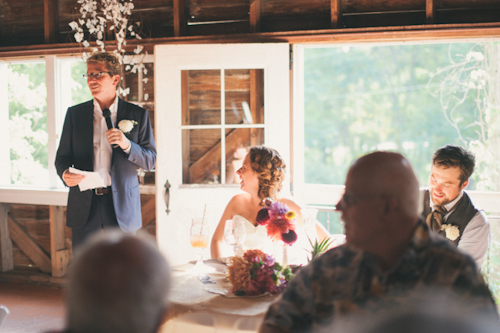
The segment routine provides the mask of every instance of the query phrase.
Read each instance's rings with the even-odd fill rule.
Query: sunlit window
[[[39,58],[35,60],[9,61],[0,63],[0,74],[6,79],[0,86],[0,96],[2,100],[0,104],[0,135],[2,142],[0,149],[0,164],[2,172],[0,176],[0,185],[10,185],[32,187],[53,187],[50,181],[50,170],[53,166],[54,161],[50,154],[50,137],[57,137],[61,129],[67,107],[92,99],[91,95],[82,76],[86,70],[85,63],[79,58],[58,59],[55,68],[55,81],[47,87],[47,59]],[[56,128],[54,133],[49,131],[48,121],[49,117],[55,117]],[[56,97],[52,107],[48,110],[48,98],[50,94]],[[54,146],[51,151],[56,151]]]
[[[2,184],[48,186],[48,157],[47,144],[48,140],[47,125],[47,107],[46,70],[44,61],[27,61],[25,62],[11,62],[6,67],[8,110],[3,109],[2,113],[8,113],[8,134],[3,141],[9,148],[7,171],[2,177]]]

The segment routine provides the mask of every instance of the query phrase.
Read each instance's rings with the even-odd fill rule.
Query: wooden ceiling
[[[412,33],[424,30],[443,31],[454,31],[457,36],[469,29],[485,31],[487,36],[500,36],[500,0],[135,0],[132,21],[141,21],[143,39],[140,44],[153,45],[159,43],[287,41],[292,42],[335,42],[349,34],[385,34],[396,31]],[[26,52],[55,52],[71,48],[80,49],[68,24],[79,17],[77,0],[0,0],[0,57]],[[112,34],[108,34],[108,41],[113,39]]]

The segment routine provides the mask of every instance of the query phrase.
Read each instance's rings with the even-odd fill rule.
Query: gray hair
[[[137,236],[125,234],[117,230],[105,232],[96,236],[82,246],[77,252],[70,268],[67,296],[67,329],[72,332],[78,332],[107,333],[111,332],[132,333],[155,333],[162,322],[162,318],[168,305],[168,294],[170,287],[170,268],[164,257],[158,250],[152,240],[143,236]]]

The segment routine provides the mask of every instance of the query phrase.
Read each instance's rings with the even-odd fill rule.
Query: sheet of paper
[[[106,187],[103,180],[100,175],[96,172],[83,171],[72,167],[70,167],[68,172],[85,175],[85,177],[79,184],[80,191],[85,191],[89,189],[92,189],[102,187]]]

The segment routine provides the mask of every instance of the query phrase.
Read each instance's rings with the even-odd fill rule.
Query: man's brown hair
[[[90,64],[103,64],[106,66],[106,70],[111,73],[111,76],[117,75],[121,76],[121,65],[118,58],[114,54],[106,52],[95,52],[88,58],[86,62],[87,66]]]
[[[453,145],[446,145],[436,151],[433,156],[432,161],[433,165],[437,167],[447,168],[452,167],[459,167],[461,171],[460,181],[460,186],[469,179],[473,172],[475,167],[475,159],[474,155],[462,147]]]

